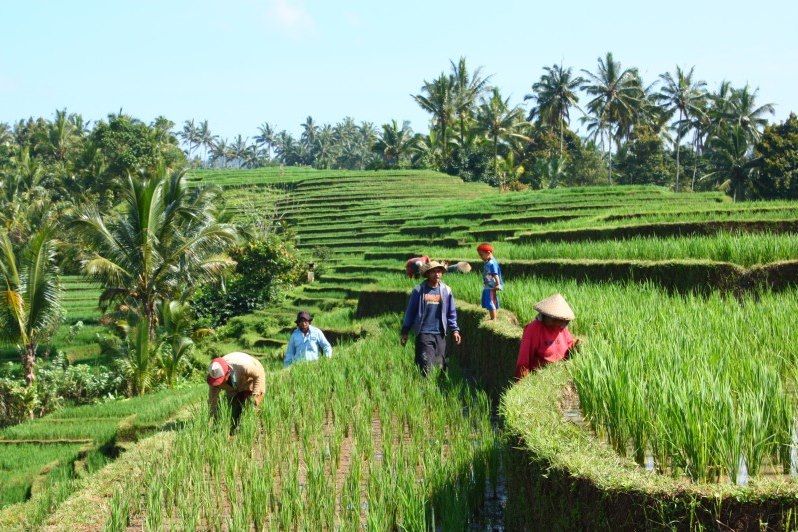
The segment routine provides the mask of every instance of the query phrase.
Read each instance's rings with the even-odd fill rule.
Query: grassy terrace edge
[[[688,293],[709,293],[713,291],[736,292],[765,290],[780,291],[798,284],[798,260],[780,261],[746,268],[731,263],[694,259],[656,261],[636,260],[565,259],[546,260],[509,260],[501,262],[503,274],[518,277],[543,277],[595,282],[651,282],[667,290]],[[364,254],[366,259],[403,261],[414,255],[406,252],[386,251],[368,251]],[[468,262],[474,271],[480,271],[483,262],[470,259],[447,257],[434,257],[451,263],[461,261]],[[399,262],[395,270],[399,272]]]
[[[494,399],[500,401],[500,412],[510,443],[510,461],[515,466],[507,468],[509,497],[504,522],[509,530],[538,529],[610,529],[628,530],[651,529],[710,529],[759,530],[763,522],[769,528],[790,530],[798,527],[798,482],[786,479],[751,479],[749,485],[694,483],[644,471],[631,460],[621,458],[608,446],[564,418],[559,403],[570,382],[568,363],[552,365],[517,383],[513,379],[518,346],[522,330],[513,314],[502,310],[497,321],[489,321],[481,307],[458,301],[458,316],[461,327],[469,333],[461,346],[451,346],[453,356]],[[409,291],[386,289],[374,285],[363,288],[358,303],[357,316],[364,317],[403,310]]]

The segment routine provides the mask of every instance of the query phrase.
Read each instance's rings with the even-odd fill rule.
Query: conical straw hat
[[[576,318],[572,309],[561,294],[557,293],[537,303],[533,308],[542,314],[554,318],[570,321]]]

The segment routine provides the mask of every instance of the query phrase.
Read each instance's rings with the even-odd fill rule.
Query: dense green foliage
[[[235,262],[235,270],[226,276],[222,284],[209,284],[204,287],[196,299],[194,305],[198,317],[209,324],[215,326],[225,323],[230,317],[248,313],[262,308],[279,298],[285,289],[298,283],[307,266],[301,259],[292,243],[272,234],[265,238],[248,242],[228,250],[231,260]]]
[[[760,140],[757,144],[755,153],[758,158],[759,172],[754,176],[753,187],[759,196],[769,198],[798,198],[798,117],[794,114],[790,114],[789,118],[783,123],[766,127]]]

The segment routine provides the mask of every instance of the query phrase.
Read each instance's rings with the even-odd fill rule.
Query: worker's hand
[[[455,342],[456,345],[460,345],[462,341],[462,339],[461,335],[459,331],[454,331],[453,334],[453,338]]]
[[[253,402],[256,407],[259,407],[260,405],[263,400],[264,395],[262,394],[258,394],[260,395],[256,395],[252,396]]]
[[[400,344],[401,346],[405,346],[408,340],[408,335],[406,334],[402,334],[400,338]]]
[[[529,368],[525,367],[522,367],[520,371],[521,378],[523,378],[527,376],[530,372]]]

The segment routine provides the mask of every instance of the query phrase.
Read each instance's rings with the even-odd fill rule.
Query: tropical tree
[[[738,123],[724,129],[710,139],[708,146],[708,153],[712,171],[703,176],[702,180],[713,182],[721,189],[727,191],[732,197],[734,201],[744,198],[749,187],[752,176],[758,164],[752,153],[746,131]]]
[[[674,139],[674,146],[676,157],[676,167],[675,190],[679,191],[680,165],[680,148],[682,136],[687,133],[703,111],[706,94],[706,83],[699,80],[693,81],[694,67],[685,73],[680,67],[676,66],[675,74],[667,73],[660,75],[663,84],[655,99],[671,114],[677,114],[678,118],[674,124],[676,135]]]
[[[242,167],[247,157],[248,146],[248,138],[244,138],[239,133],[229,148],[233,159],[237,161],[239,169]]]
[[[61,110],[57,110],[53,121],[48,123],[44,136],[38,144],[37,149],[47,155],[51,160],[62,163],[66,161],[67,157],[71,150],[76,144],[78,140],[77,132],[73,123],[69,118],[65,109]]]
[[[443,166],[449,161],[449,131],[456,112],[456,105],[454,95],[453,78],[442,73],[439,77],[430,82],[425,80],[421,90],[421,94],[413,95],[414,100],[426,111],[432,114],[433,129],[437,131],[442,149]]]
[[[457,63],[450,61],[451,69],[451,86],[453,102],[453,112],[457,120],[460,146],[464,144],[470,124],[473,120],[474,108],[480,97],[487,88],[491,76],[483,76],[480,67],[470,73],[467,67],[465,58],[461,57]]]
[[[212,332],[210,329],[194,329],[192,309],[188,302],[172,301],[163,301],[158,305],[159,323],[159,339],[157,368],[161,378],[168,386],[173,387],[176,379],[185,369],[188,357],[195,344],[193,337],[203,336]]]
[[[608,181],[612,183],[612,141],[620,148],[621,133],[629,129],[627,125],[634,121],[639,112],[644,95],[638,72],[635,68],[623,69],[620,62],[616,61],[609,51],[604,58],[599,58],[596,74],[586,70],[581,71],[587,76],[582,88],[592,98],[587,105],[589,115],[585,120],[592,137],[597,137],[605,148],[608,162]]]
[[[413,141],[413,133],[408,121],[404,121],[400,128],[396,120],[392,120],[390,124],[383,124],[382,131],[373,147],[374,151],[382,155],[384,163],[389,167],[397,167],[401,165],[402,161],[410,151]]]
[[[212,134],[207,120],[202,120],[197,127],[197,139],[200,146],[204,149],[204,153],[202,161],[203,165],[207,161],[209,149],[212,147],[216,139],[216,136]]]
[[[0,232],[0,276],[2,295],[0,299],[0,336],[3,340],[20,346],[23,369],[26,382],[30,386],[35,379],[35,368],[37,348],[43,342],[51,338],[61,321],[63,314],[60,303],[61,292],[55,258],[55,245],[51,228],[45,228],[36,232],[22,245],[14,246],[9,236],[4,230]]]
[[[177,134],[188,146],[187,154],[190,158],[194,150],[199,143],[198,127],[197,129],[194,119],[185,121],[182,130]]]
[[[751,90],[747,84],[741,89],[736,89],[732,90],[730,101],[731,105],[727,113],[726,119],[730,124],[739,126],[742,130],[749,142],[753,144],[760,139],[762,129],[768,124],[765,114],[773,115],[775,112],[774,105],[770,103],[761,105],[757,105],[756,101],[758,93],[758,89]]]
[[[268,159],[271,159],[271,151],[275,144],[275,134],[271,125],[267,122],[263,122],[258,129],[258,133],[254,138],[255,142],[258,147],[262,147],[266,149],[266,154]]]
[[[85,274],[101,282],[104,288],[100,301],[105,306],[115,302],[131,309],[145,320],[152,336],[155,331],[158,317],[156,307],[159,301],[187,298],[198,281],[216,278],[233,264],[223,251],[237,239],[233,226],[217,222],[215,204],[219,202],[219,191],[211,188],[190,189],[185,186],[182,171],[169,173],[162,167],[140,178],[128,177],[120,217],[106,216],[91,210],[78,214],[69,225],[89,250],[82,263]]]
[[[120,327],[125,337],[125,342],[123,346],[123,357],[118,361],[121,371],[128,383],[131,395],[143,395],[152,383],[155,371],[155,362],[151,354],[152,339],[148,329],[147,321],[135,315],[131,315],[133,324],[122,323]]]
[[[508,145],[512,138],[528,138],[522,133],[528,122],[524,120],[522,108],[509,105],[509,98],[503,100],[499,88],[493,88],[489,98],[483,98],[477,114],[478,128],[492,144],[494,163],[494,176],[498,176],[499,170],[499,145]]]
[[[550,67],[544,67],[545,72],[537,83],[532,86],[532,93],[525,95],[524,100],[533,100],[537,103],[530,111],[528,118],[529,122],[537,117],[543,123],[559,131],[560,147],[560,160],[563,156],[564,142],[564,130],[570,123],[570,108],[576,106],[578,102],[577,90],[584,83],[584,79],[578,76],[574,78],[572,69],[555,64]]]
[[[210,158],[211,162],[215,163],[220,160],[222,161],[222,166],[226,167],[231,154],[231,151],[226,138],[217,138],[211,147]]]

